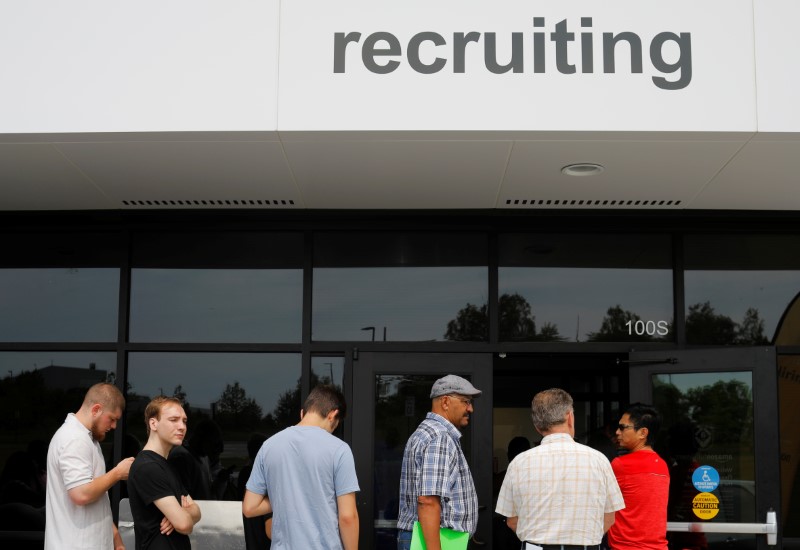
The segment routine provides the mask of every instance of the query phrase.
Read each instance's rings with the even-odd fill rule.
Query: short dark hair
[[[342,393],[337,387],[330,385],[317,385],[309,394],[305,401],[303,408],[305,413],[314,412],[324,417],[334,410],[338,410],[338,418],[340,422],[344,420],[347,410],[346,402]]]
[[[100,382],[89,388],[84,398],[83,406],[88,407],[98,404],[112,412],[118,409],[123,412],[125,408],[125,399],[121,391],[115,385],[108,383]]]
[[[635,429],[647,428],[648,432],[646,444],[650,446],[654,444],[657,435],[659,431],[661,422],[660,417],[657,411],[653,406],[641,403],[633,403],[627,407],[623,414],[628,414],[630,420],[633,424]]]

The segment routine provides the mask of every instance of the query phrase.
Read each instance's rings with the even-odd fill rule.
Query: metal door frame
[[[767,537],[757,537],[757,549],[762,550],[782,546],[777,519],[781,517],[780,482],[780,466],[779,415],[777,369],[777,355],[774,347],[728,347],[712,349],[708,348],[689,350],[668,350],[656,352],[630,352],[629,359],[630,401],[652,403],[651,375],[657,374],[707,372],[739,372],[748,371],[752,373],[755,475],[756,487],[756,518],[764,518],[765,523],[747,523],[669,522],[667,531],[691,531],[760,534],[766,533]]]

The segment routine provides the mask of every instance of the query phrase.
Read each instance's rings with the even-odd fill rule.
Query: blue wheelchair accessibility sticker
[[[707,465],[703,465],[696,468],[692,475],[692,481],[695,488],[701,492],[710,492],[715,490],[719,486],[720,478],[718,471],[712,467]]]

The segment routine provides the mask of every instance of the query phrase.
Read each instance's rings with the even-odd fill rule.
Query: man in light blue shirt
[[[432,409],[409,439],[404,450],[400,484],[400,507],[398,519],[398,550],[406,550],[410,547],[411,533],[415,520],[420,522],[428,550],[440,550],[439,531],[441,527],[474,534],[478,519],[478,508],[477,495],[471,474],[460,444],[461,431],[468,425],[474,399],[482,393],[464,378],[454,375],[448,375],[434,382],[431,392]]]
[[[310,393],[303,406],[300,423],[284,430],[267,440],[258,452],[246,488],[242,509],[245,517],[256,517],[273,512],[272,549],[357,550],[359,525],[355,493],[359,491],[352,452],[348,445],[332,434],[346,414],[346,405],[343,395],[332,386],[317,386]]]

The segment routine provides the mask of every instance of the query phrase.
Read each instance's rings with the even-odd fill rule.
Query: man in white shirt
[[[53,437],[48,448],[47,463],[45,550],[95,549],[104,550],[124,550],[123,542],[112,519],[108,490],[118,481],[127,479],[133,458],[123,459],[112,471],[106,472],[105,461],[99,444],[111,430],[115,429],[125,407],[125,401],[121,392],[113,384],[97,383],[89,389],[79,410],[75,414],[70,413]]]
[[[574,441],[575,419],[572,397],[563,390],[555,388],[537,393],[532,402],[532,418],[535,428],[543,437],[540,445],[520,454],[510,463],[499,494],[496,512],[507,517],[507,525],[514,531],[526,550],[579,549],[598,549],[604,534],[614,522],[615,511],[624,508],[623,498],[608,459],[602,453]]]

